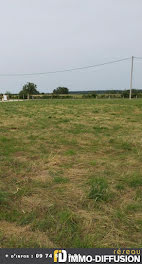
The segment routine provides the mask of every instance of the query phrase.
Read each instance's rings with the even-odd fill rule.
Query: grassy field
[[[91,248],[96,247],[142,247],[142,100],[97,100],[93,99],[63,100],[48,100],[0,103],[0,247],[69,247]]]

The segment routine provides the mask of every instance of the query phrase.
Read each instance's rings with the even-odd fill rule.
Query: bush
[[[132,89],[132,98],[141,97],[141,95],[140,90]],[[124,97],[125,98],[129,98],[130,90],[126,90],[122,92],[121,95],[122,99]]]
[[[92,93],[84,94],[83,93],[82,98],[87,98],[85,99],[90,98],[96,98],[97,94],[94,92]]]

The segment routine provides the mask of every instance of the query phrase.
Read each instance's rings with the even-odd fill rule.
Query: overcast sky
[[[142,0],[11,0],[0,0],[0,74],[17,73],[45,72],[85,66],[133,56],[142,56]],[[74,72],[60,73],[53,75],[41,76],[7,77],[0,77],[0,92],[10,91],[15,93],[20,91],[23,85],[27,82],[32,82],[36,83],[39,91],[44,92],[50,92],[55,88],[59,86],[65,86],[72,90],[87,90],[110,89],[125,89],[129,88],[130,67],[130,60],[113,65],[92,69]],[[142,61],[140,62],[135,62],[134,69],[134,82],[133,84],[135,88],[142,88]]]

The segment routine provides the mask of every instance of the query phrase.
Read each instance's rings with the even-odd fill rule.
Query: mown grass
[[[0,247],[87,247],[142,247],[142,143],[141,139],[142,123],[142,100],[97,100],[93,99],[59,100],[49,100],[0,103],[0,221]]]

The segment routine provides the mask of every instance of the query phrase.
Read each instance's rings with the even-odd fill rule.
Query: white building
[[[2,100],[3,101],[7,101],[8,100],[8,96],[7,95],[3,95]]]

